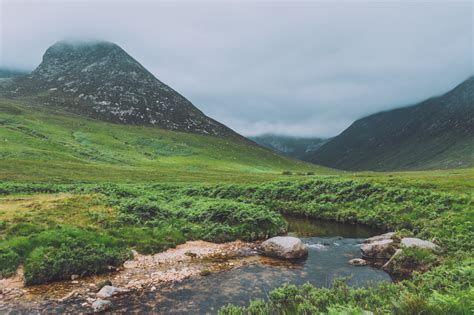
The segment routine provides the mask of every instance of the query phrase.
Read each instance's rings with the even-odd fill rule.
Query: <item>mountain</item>
[[[415,105],[379,113],[355,121],[351,126],[313,153],[309,159],[312,162],[330,167],[347,170],[406,170],[460,168],[474,166],[474,77],[470,77],[452,90],[443,95],[431,98]]]
[[[251,137],[249,138],[261,146],[283,154],[296,159],[305,160],[306,157],[328,141],[328,139],[316,138],[295,137],[291,136],[285,136],[269,134]]]
[[[30,99],[37,103],[66,109],[71,112],[110,122],[128,124],[157,126],[164,129],[244,139],[230,129],[205,115],[188,100],[171,88],[157,79],[139,63],[118,46],[109,42],[90,42],[74,43],[61,41],[48,48],[43,57],[42,63],[29,75],[14,78],[2,87],[0,94],[10,98]]]

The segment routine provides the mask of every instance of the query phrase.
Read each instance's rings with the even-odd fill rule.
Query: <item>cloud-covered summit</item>
[[[359,118],[371,113],[417,102],[431,96],[446,92],[473,73],[473,29],[471,1],[397,2],[349,1],[287,2],[225,2],[79,1],[33,1],[1,0],[0,66],[33,70],[40,62],[43,51],[59,39],[104,39],[118,44],[133,56],[156,76],[177,90],[208,115],[245,135],[272,133],[325,137],[335,135]]]

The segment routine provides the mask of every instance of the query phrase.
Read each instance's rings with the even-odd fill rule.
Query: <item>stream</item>
[[[214,271],[206,276],[194,276],[180,282],[158,285],[155,290],[136,290],[124,295],[112,298],[113,307],[111,311],[115,313],[201,314],[216,313],[221,307],[230,303],[243,306],[248,304],[250,299],[267,299],[270,291],[286,283],[300,285],[308,283],[318,287],[330,287],[334,279],[340,277],[349,277],[348,284],[352,286],[361,287],[384,281],[391,281],[390,276],[383,271],[370,266],[356,267],[347,263],[350,259],[360,257],[360,244],[366,238],[383,233],[365,226],[339,223],[330,221],[285,217],[289,224],[289,235],[301,238],[309,249],[308,258],[297,261],[288,261],[251,254],[229,258],[225,257],[205,262],[206,266],[217,266],[223,263],[235,267],[220,271]],[[0,308],[0,313],[22,314],[41,313],[74,313],[91,311],[90,305],[82,298],[73,298],[63,302],[48,298],[47,289],[54,291],[61,291],[63,286],[70,286],[70,281],[54,284],[32,287],[30,291],[43,291],[44,299],[37,302],[21,303],[14,305],[10,304]],[[79,287],[87,285],[80,282]]]
[[[290,283],[300,285],[308,282],[319,287],[329,287],[335,278],[350,276],[349,285],[360,287],[383,281],[391,281],[390,276],[383,271],[369,266],[357,267],[348,264],[349,259],[360,257],[359,245],[364,239],[382,232],[364,226],[338,223],[337,222],[294,218],[286,218],[289,223],[289,235],[300,237],[309,248],[309,254],[306,260],[295,262],[290,262],[258,256],[242,258],[247,260],[246,264],[242,267],[212,274],[206,277],[192,278],[170,286],[162,287],[157,291],[128,296],[124,299],[114,303],[114,310],[121,312],[157,312],[165,314],[195,314],[216,313],[219,308],[230,303],[240,305],[247,305],[250,299],[266,298],[271,290],[286,283]]]

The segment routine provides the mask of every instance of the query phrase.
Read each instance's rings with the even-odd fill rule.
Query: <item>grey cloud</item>
[[[219,2],[93,1],[39,1],[1,0],[1,20],[0,64],[32,69],[40,62],[43,51],[54,42],[63,38],[104,39],[118,43],[160,79],[180,92],[207,114],[246,135],[268,132],[312,136],[334,136],[354,120],[371,113],[417,102],[431,96],[445,92],[473,73],[473,2],[415,2],[411,1],[387,2],[362,1],[274,2],[227,1]]]

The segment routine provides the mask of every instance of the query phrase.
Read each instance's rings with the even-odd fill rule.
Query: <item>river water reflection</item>
[[[389,274],[369,266],[355,267],[348,264],[348,260],[360,256],[359,246],[363,239],[374,235],[380,232],[363,226],[344,224],[334,222],[304,219],[288,218],[290,230],[289,234],[302,238],[309,248],[309,254],[306,260],[291,263],[257,256],[242,259],[248,260],[247,264],[242,267],[209,275],[210,276],[191,279],[167,287],[163,287],[152,293],[148,292],[137,295],[132,295],[123,300],[117,301],[113,310],[128,312],[157,312],[165,314],[195,314],[216,313],[221,306],[231,303],[241,305],[247,305],[249,299],[266,298],[271,290],[286,283],[301,285],[307,282],[319,287],[329,287],[335,278],[350,276],[349,284],[355,286],[367,286],[371,283],[390,280]]]

